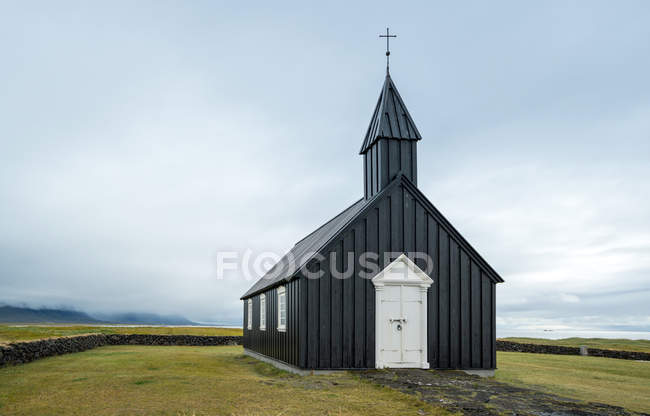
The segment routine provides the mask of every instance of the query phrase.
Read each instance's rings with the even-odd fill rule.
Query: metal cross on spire
[[[390,35],[388,26],[386,29],[386,35],[379,35],[380,38],[386,38],[386,51],[387,65],[386,70],[388,76],[389,73],[389,55],[390,57],[389,42],[390,38],[395,38],[398,36],[396,35]]]

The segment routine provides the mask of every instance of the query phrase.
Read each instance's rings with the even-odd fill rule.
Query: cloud
[[[589,13],[579,6],[494,4],[473,8],[418,4],[407,10],[347,4],[344,17],[333,6],[267,5],[88,5],[72,7],[43,3],[39,7],[9,6],[0,21],[0,47],[4,52],[0,75],[5,81],[0,99],[0,302],[45,306],[67,305],[93,312],[136,311],[184,315],[196,321],[241,321],[240,296],[252,283],[236,272],[216,279],[216,252],[282,252],[362,195],[362,162],[357,153],[385,71],[382,45],[376,43],[376,21],[392,20],[398,33],[390,70],[424,138],[418,147],[420,188],[507,281],[497,289],[499,328],[649,328],[646,297],[650,286],[650,171],[650,88],[645,76],[650,70],[645,40],[650,36],[645,5],[589,4]]]
[[[565,303],[578,303],[580,302],[580,298],[578,296],[570,294],[566,294],[564,293],[560,295],[560,297],[561,301]]]

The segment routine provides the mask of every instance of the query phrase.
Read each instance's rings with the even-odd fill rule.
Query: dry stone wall
[[[0,366],[12,364],[19,364],[33,361],[41,358],[83,351],[107,345],[155,345],[178,346],[204,346],[241,345],[242,336],[208,336],[174,335],[114,334],[108,335],[98,334],[80,336],[56,338],[27,342],[12,343],[5,346],[0,346]]]
[[[549,345],[519,343],[501,340],[497,340],[497,351],[534,353],[549,354],[572,355],[580,355],[580,347],[572,347]],[[610,350],[587,348],[587,355],[609,358],[635,360],[650,361],[650,353],[628,351]]]
[[[56,338],[27,342],[12,343],[4,346],[0,346],[0,366],[25,363],[41,358],[83,351],[107,345],[154,345],[177,346],[205,346],[242,345],[242,336],[208,336],[174,335],[118,334],[93,334],[80,336]],[[574,355],[580,355],[580,348],[549,345],[518,343],[509,341],[497,340],[497,351],[504,351],[549,354]],[[650,361],[650,353],[596,349],[588,348],[588,355],[609,358]]]

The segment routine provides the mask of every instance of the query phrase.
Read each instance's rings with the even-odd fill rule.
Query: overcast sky
[[[391,44],[391,73],[423,137],[418,149],[419,187],[507,282],[497,287],[498,329],[625,329],[650,332],[650,2],[641,1],[603,2],[591,1],[524,2],[320,2],[316,5],[305,2],[0,2],[0,302],[38,306],[67,306],[91,312],[138,311],[183,315],[193,320],[241,323],[240,295],[254,283],[233,272],[217,280],[215,262],[219,250],[284,253],[299,239],[363,195],[362,158],[357,154],[384,78],[385,43],[376,36],[388,25],[399,36]]]

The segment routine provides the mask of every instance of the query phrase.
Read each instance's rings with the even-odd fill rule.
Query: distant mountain
[[[116,313],[114,314],[100,314],[96,316],[104,321],[117,324],[130,324],[153,325],[201,325],[191,321],[181,316],[172,315],[168,316],[159,315],[151,313]]]
[[[25,307],[5,306],[0,306],[0,323],[61,323],[84,324],[119,324],[142,325],[200,325],[181,316],[166,316],[149,313],[127,313],[99,314],[92,316],[86,313],[77,311],[58,309],[33,309]]]
[[[104,322],[94,318],[85,313],[71,310],[51,309],[34,309],[21,307],[7,306],[0,306],[0,322],[3,323],[91,323],[95,324]]]

